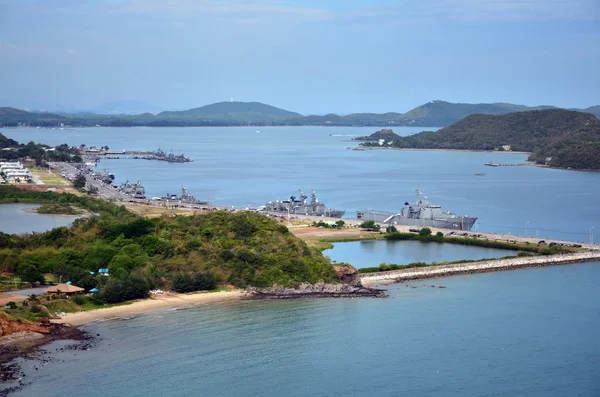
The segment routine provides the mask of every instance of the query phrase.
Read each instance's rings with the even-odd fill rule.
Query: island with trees
[[[0,127],[29,126],[56,128],[61,128],[70,126],[87,127],[172,126],[272,126],[382,126],[445,127],[470,115],[479,114],[501,115],[508,113],[558,108],[551,106],[529,106],[506,103],[484,103],[478,104],[454,103],[438,100],[433,100],[405,112],[367,113],[304,115],[259,102],[225,101],[181,111],[166,111],[157,113],[123,114],[99,114],[91,112],[59,113],[31,112],[8,107],[0,107]],[[592,106],[578,111],[592,113],[600,117],[600,106]]]
[[[561,109],[547,109],[543,110],[510,113],[505,115],[488,115],[478,114],[469,116],[447,127],[434,131],[426,131],[413,135],[394,139],[388,146],[394,148],[475,150],[488,151],[518,151],[531,153],[529,160],[550,167],[586,170],[600,170],[600,120],[592,114]],[[382,146],[377,142],[365,142],[360,145],[367,147]]]

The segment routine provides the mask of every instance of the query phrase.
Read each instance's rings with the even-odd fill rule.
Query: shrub
[[[87,299],[84,296],[80,295],[75,295],[72,299],[74,303],[78,305],[82,305],[86,303]]]
[[[426,236],[430,236],[432,233],[431,229],[429,228],[422,228],[419,233],[419,235],[423,237]]]

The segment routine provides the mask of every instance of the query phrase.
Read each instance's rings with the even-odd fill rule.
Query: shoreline
[[[41,213],[36,210],[40,207],[35,207],[37,208],[24,208],[23,211],[27,213],[31,213],[35,214],[44,215],[58,216],[65,217],[82,218],[91,216],[92,214],[88,211],[83,212],[80,214],[71,214],[49,213]]]
[[[531,152],[515,151],[503,151],[485,150],[463,149],[457,149],[435,148],[405,148],[383,147],[373,147],[357,146],[351,150],[388,150],[411,151],[429,151],[452,152],[464,152],[479,153],[502,154],[516,154],[531,155]],[[533,163],[532,163],[531,166],[543,166]],[[348,141],[351,142],[357,142],[355,141]]]
[[[183,294],[170,293],[163,295],[159,295],[142,300],[138,300],[128,305],[117,306],[106,308],[102,308],[79,312],[69,313],[57,319],[51,319],[52,323],[69,325],[75,327],[84,325],[95,322],[134,316],[145,313],[163,309],[169,309],[195,306],[208,303],[223,302],[237,300],[241,300],[244,294],[242,290],[227,291]]]
[[[365,287],[369,287],[396,283],[410,280],[425,279],[479,273],[521,269],[525,268],[572,264],[577,263],[596,261],[600,261],[600,251],[591,252],[564,254],[560,254],[548,256],[519,257],[513,258],[448,265],[435,265],[424,267],[394,270],[372,273],[365,273],[359,274],[358,278]]]

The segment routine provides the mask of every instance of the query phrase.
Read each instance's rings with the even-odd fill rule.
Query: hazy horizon
[[[53,111],[96,110],[109,101],[142,101],[152,108],[143,111],[182,110],[228,100],[260,102],[303,114],[370,112],[404,112],[435,99],[458,103],[482,103],[505,102],[529,106],[548,105],[569,108],[585,108],[599,104],[600,80],[597,73],[600,63],[600,39],[600,3],[595,0],[433,0],[425,5],[407,1],[333,0],[324,5],[314,0],[200,1],[122,0],[76,1],[0,0],[0,60],[2,64],[0,106]]]

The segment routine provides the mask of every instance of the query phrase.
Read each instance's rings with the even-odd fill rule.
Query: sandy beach
[[[238,300],[242,297],[244,291],[237,290],[231,291],[185,294],[177,294],[173,293],[162,295],[158,295],[148,299],[137,301],[131,304],[87,311],[83,312],[69,313],[59,319],[51,320],[55,323],[60,323],[78,326],[93,322],[132,316],[161,309],[165,309],[200,305],[209,303]]]

